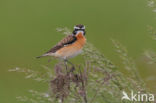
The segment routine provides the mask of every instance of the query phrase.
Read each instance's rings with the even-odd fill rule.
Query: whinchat
[[[47,52],[44,54],[36,58],[38,58],[48,56],[57,57],[55,58],[64,59],[62,60],[67,61],[69,58],[74,57],[81,53],[82,52],[82,48],[83,48],[86,42],[85,33],[86,35],[85,26],[81,24],[77,24],[79,25],[74,26],[74,30],[73,30],[72,34],[67,36],[63,39],[56,45]]]

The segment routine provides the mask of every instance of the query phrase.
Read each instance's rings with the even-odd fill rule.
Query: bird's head
[[[84,36],[86,32],[85,30],[85,26],[81,24],[77,24],[79,25],[74,26],[73,35],[76,35],[80,33],[81,32]]]

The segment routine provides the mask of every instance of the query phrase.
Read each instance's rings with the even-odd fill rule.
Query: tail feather
[[[39,58],[43,57],[48,56],[48,54],[44,54],[35,58]]]
[[[35,58],[37,58],[37,59],[42,57],[44,56],[39,56]]]

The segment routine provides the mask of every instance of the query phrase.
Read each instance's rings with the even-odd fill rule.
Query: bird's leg
[[[69,61],[67,60],[65,61],[72,65],[72,69],[69,71],[71,72],[75,70],[75,68],[74,64],[73,64]]]
[[[66,72],[68,72],[67,67],[68,69],[67,64],[67,60],[64,60],[64,63],[66,68]]]

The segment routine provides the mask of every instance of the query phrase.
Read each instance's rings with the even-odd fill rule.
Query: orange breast
[[[77,41],[75,43],[78,45],[83,47],[86,42],[86,39],[81,32],[80,33],[76,35]]]
[[[72,44],[70,45],[68,45],[62,48],[56,52],[56,56],[58,57],[65,58],[71,57],[79,53],[85,44],[86,42],[86,40],[82,33],[80,33],[76,35],[77,40]]]

